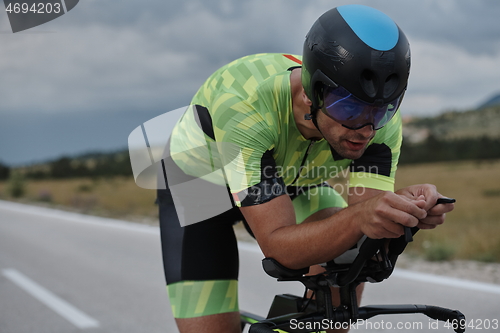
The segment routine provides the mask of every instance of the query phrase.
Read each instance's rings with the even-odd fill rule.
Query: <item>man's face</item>
[[[345,127],[327,116],[323,112],[319,111],[317,113],[317,119],[318,125],[325,139],[333,148],[333,149],[343,157],[349,159],[357,159],[362,156],[370,140],[374,137],[376,132],[370,124],[357,130],[352,130]]]

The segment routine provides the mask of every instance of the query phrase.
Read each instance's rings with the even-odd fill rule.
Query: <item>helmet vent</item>
[[[372,71],[368,70],[365,69],[361,74],[360,80],[361,82],[361,86],[363,90],[369,97],[373,98],[376,94],[378,89],[377,88],[377,83],[375,75]]]
[[[383,94],[384,99],[389,97],[398,89],[399,85],[399,78],[397,74],[393,73],[386,78],[384,87]]]

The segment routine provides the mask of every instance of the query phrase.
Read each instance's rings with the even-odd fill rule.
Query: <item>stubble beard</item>
[[[344,158],[354,160],[359,158],[363,155],[366,150],[367,146],[366,146],[362,149],[357,151],[351,150],[346,147],[345,146],[345,140],[349,140],[345,137],[339,137],[338,139],[334,140],[327,140],[332,148],[341,156]]]

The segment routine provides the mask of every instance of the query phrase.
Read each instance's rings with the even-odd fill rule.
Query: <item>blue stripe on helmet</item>
[[[399,37],[399,31],[397,26],[391,18],[385,14],[371,7],[360,5],[346,5],[337,7],[337,10],[358,37],[366,44],[373,49],[381,51],[387,51],[391,49],[397,44]]]

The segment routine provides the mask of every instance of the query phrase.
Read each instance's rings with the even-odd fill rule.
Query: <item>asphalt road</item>
[[[0,201],[0,333],[119,332],[131,333],[146,332],[177,332],[171,315],[164,285],[158,229],[153,227],[4,202]],[[419,274],[400,270],[386,282],[367,286],[363,304],[415,303],[437,305],[459,309],[474,321],[468,331],[500,331],[486,328],[487,320],[492,324],[500,319],[500,286],[483,284]],[[304,289],[298,282],[278,283],[263,273],[260,263],[262,255],[255,245],[240,244],[241,271],[240,284],[240,308],[264,316],[275,293],[295,293],[301,295]],[[414,328],[406,327],[398,331],[413,332],[437,332],[432,321],[419,315],[404,315],[375,318],[371,320],[372,326],[359,326],[355,329],[361,332],[384,332],[394,331],[400,321],[413,324]]]

